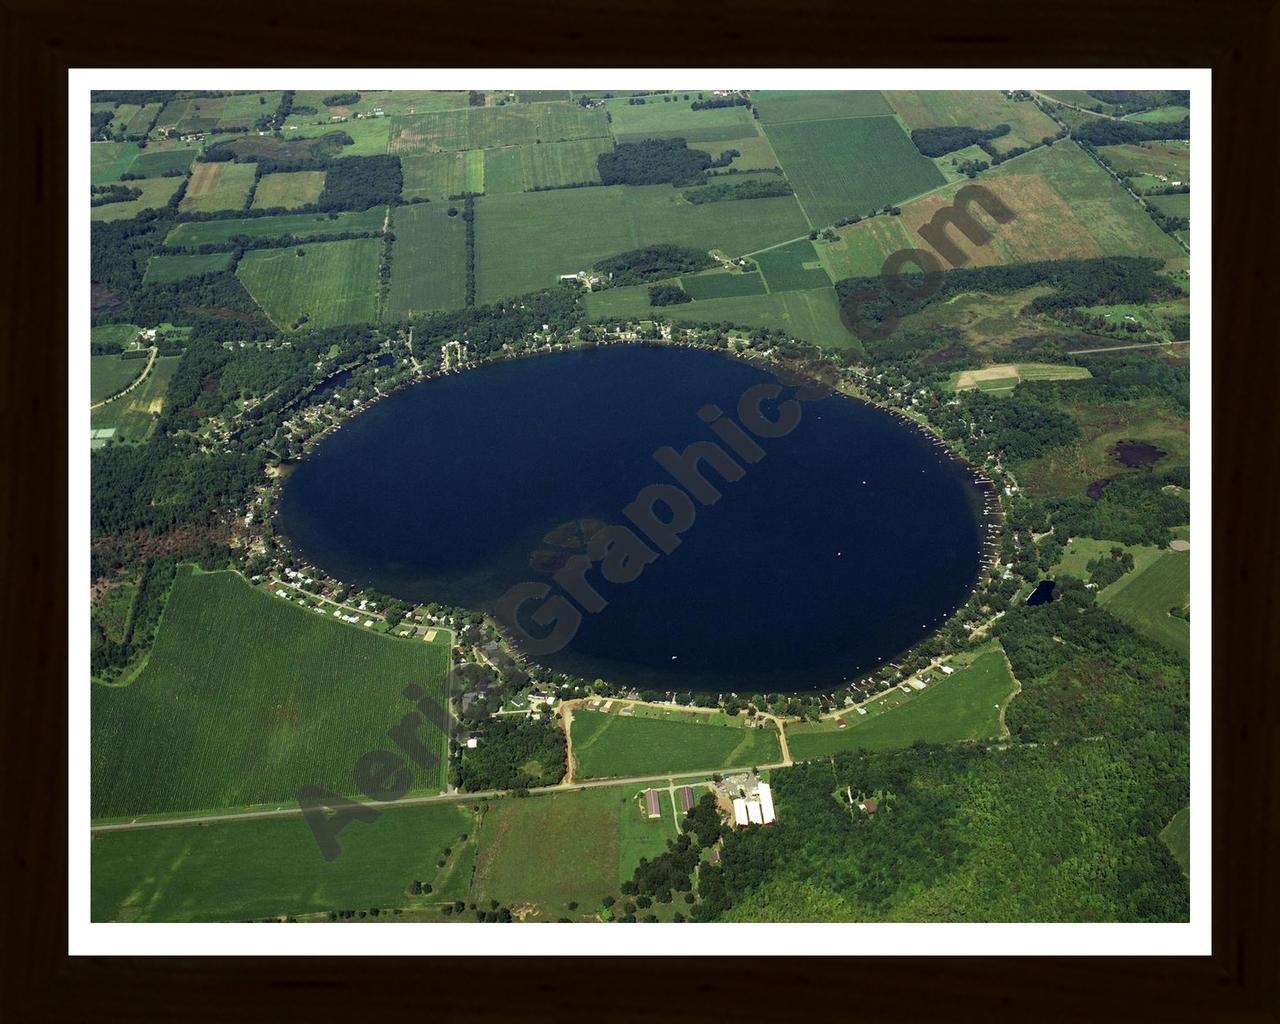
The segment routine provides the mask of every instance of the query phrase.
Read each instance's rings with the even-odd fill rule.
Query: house
[[[877,813],[877,803],[871,799],[867,799],[859,806],[869,815],[873,815]]]
[[[472,732],[469,735],[466,742],[466,747],[469,749],[475,749],[478,747],[480,739],[481,738],[479,733]]]
[[[944,675],[950,675],[954,673],[954,669],[950,666],[942,666],[940,670]]]
[[[658,791],[654,789],[645,790],[645,798],[647,814],[648,818],[653,819],[659,818],[661,815],[660,799]]]

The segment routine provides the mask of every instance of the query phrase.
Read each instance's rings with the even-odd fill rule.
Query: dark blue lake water
[[[786,437],[757,439],[766,454],[733,483],[704,471],[724,496],[715,504],[701,506],[675,551],[661,555],[630,583],[608,583],[596,570],[588,576],[608,606],[584,619],[567,648],[536,660],[559,670],[650,688],[745,692],[829,689],[889,660],[933,630],[967,597],[979,569],[981,495],[968,468],[952,460],[922,432],[887,413],[845,397],[806,401],[799,424]],[[515,360],[417,385],[374,406],[323,441],[287,478],[277,524],[298,553],[338,578],[422,603],[434,601],[488,610],[511,585],[526,581],[551,583],[551,574],[603,524],[629,524],[622,511],[646,485],[673,482],[653,455],[664,444],[679,450],[716,436],[696,414],[710,402],[733,415],[745,390],[775,378],[754,365],[706,351],[643,346],[619,346]]]

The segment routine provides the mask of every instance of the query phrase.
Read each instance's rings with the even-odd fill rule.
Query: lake
[[[902,652],[939,626],[969,595],[980,567],[982,492],[968,469],[912,424],[864,403],[833,395],[803,402],[798,424],[783,437],[754,437],[763,456],[737,459],[743,475],[730,483],[702,462],[702,474],[723,496],[713,504],[700,504],[671,553],[658,553],[630,582],[608,582],[594,566],[585,576],[604,603],[602,611],[585,612],[567,647],[535,659],[556,670],[647,688],[712,692],[812,691],[834,688]],[[698,412],[713,404],[735,419],[743,392],[776,379],[756,365],[709,351],[627,344],[512,360],[418,384],[376,404],[321,442],[284,481],[276,526],[297,553],[338,579],[410,600],[490,610],[511,586],[527,581],[559,588],[551,577],[606,524],[638,530],[622,511],[649,485],[675,483],[654,455],[664,445],[682,453],[693,442],[718,440]],[[796,389],[789,388],[761,409],[771,419]]]

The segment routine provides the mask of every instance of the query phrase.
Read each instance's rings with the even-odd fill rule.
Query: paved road
[[[303,813],[298,806],[283,806],[270,810],[248,811],[209,815],[134,821],[122,823],[94,825],[90,827],[92,833],[139,830],[149,828],[261,819],[297,817]],[[717,772],[724,774],[751,771],[752,765],[733,767],[715,767],[706,769],[639,776],[612,778],[534,788],[528,790],[532,794],[552,793],[660,782],[672,784],[674,780],[700,776],[710,777]],[[375,805],[379,810],[435,803],[464,802],[496,798],[509,792],[504,789],[476,792],[427,795],[407,798],[392,803]],[[787,767],[781,763],[753,766],[763,769]]]

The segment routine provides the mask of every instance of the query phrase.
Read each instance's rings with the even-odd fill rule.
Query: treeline
[[[447,341],[462,340],[473,357],[480,358],[498,353],[506,343],[525,337],[548,324],[553,332],[563,335],[572,330],[582,318],[577,290],[554,288],[491,305],[473,306],[462,310],[433,313],[407,321],[403,326],[413,328],[413,349],[418,358],[438,358],[440,345]]]
[[[398,203],[403,185],[403,175],[399,156],[392,154],[369,156],[352,156],[330,162],[326,168],[324,187],[316,203],[319,209],[325,211],[350,210],[361,211],[377,205]]]
[[[464,200],[464,209],[462,214],[465,224],[465,305],[472,308],[475,304],[476,292],[475,226],[475,206],[474,197],[468,193]]]
[[[669,183],[675,185],[700,185],[706,180],[704,173],[713,163],[709,154],[701,150],[689,149],[684,138],[655,139],[617,145],[613,150],[597,155],[598,171],[603,184],[651,185]]]
[[[671,244],[660,244],[626,252],[597,261],[594,269],[618,286],[639,284],[674,277],[707,269],[715,265],[715,261],[707,251]]]
[[[1102,119],[1091,120],[1072,130],[1072,138],[1078,142],[1094,147],[1136,143],[1161,140],[1187,140],[1190,135],[1190,118],[1185,118],[1178,122],[1143,122]]]
[[[1121,90],[1089,90],[1088,95],[1106,104],[1120,108],[1120,115],[1126,115],[1164,106],[1190,106],[1190,92],[1186,90],[1151,90],[1143,91]],[[1094,110],[1101,113],[1103,108],[1099,104]]]
[[[693,111],[751,105],[750,100],[740,95],[733,95],[724,97],[714,97],[710,99],[702,99],[691,102],[690,106]]]
[[[349,106],[358,103],[361,98],[360,92],[334,93],[333,94],[322,97],[321,102],[325,107],[344,106]]]
[[[656,284],[650,286],[648,290],[649,305],[657,307],[681,304],[691,302],[692,298],[678,284]]]
[[[118,184],[94,185],[91,190],[91,207],[106,205],[121,202],[131,201],[141,196],[143,192],[139,189]]]
[[[463,748],[456,763],[458,788],[467,791],[526,789],[534,786],[555,784],[563,777],[566,767],[566,745],[564,735],[552,719],[518,716],[496,716],[487,723],[477,748]],[[537,773],[533,774],[526,768],[531,763],[537,766]]]
[[[1007,135],[1012,130],[1008,124],[1000,124],[990,129],[984,130],[966,126],[945,126],[915,129],[911,130],[911,139],[921,154],[928,157],[939,157],[961,149]]]
[[[683,198],[696,205],[712,202],[765,198],[792,195],[793,189],[789,182],[776,175],[772,180],[755,180],[711,185],[682,192]]]

